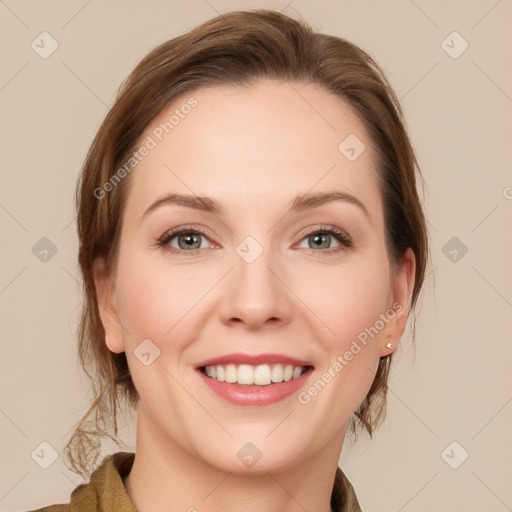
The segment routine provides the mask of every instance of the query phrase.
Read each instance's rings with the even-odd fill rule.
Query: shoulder
[[[117,453],[106,456],[91,476],[89,483],[78,485],[71,493],[69,503],[51,505],[27,512],[96,512],[112,510],[122,510],[128,512],[137,512],[124,487],[123,478],[130,472],[135,456],[134,452],[117,452]]]
[[[362,512],[355,492],[351,483],[340,467],[338,467],[336,471],[331,499],[331,507],[334,512]]]

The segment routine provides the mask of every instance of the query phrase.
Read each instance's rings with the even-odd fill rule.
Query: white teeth
[[[279,365],[274,365],[272,369],[272,374],[271,379],[272,377],[272,382],[281,382],[284,380],[283,377],[284,373],[283,370],[282,365],[278,364]]]
[[[254,373],[252,367],[248,365],[243,364],[239,366],[238,371],[238,383],[241,384],[248,385],[252,385],[254,381]]]
[[[278,364],[273,365],[265,364],[254,366],[246,364],[237,365],[233,364],[226,365],[221,365],[205,366],[204,371],[205,375],[222,382],[235,383],[243,385],[254,385],[263,386],[299,378],[304,371],[304,367]]]
[[[229,383],[233,383],[237,381],[238,376],[237,373],[237,369],[235,365],[233,364],[228,364],[226,367],[225,377],[225,381]]]
[[[257,366],[254,372],[254,385],[267,385],[271,383],[271,370],[269,364],[266,364]],[[300,367],[299,370],[300,372]]]

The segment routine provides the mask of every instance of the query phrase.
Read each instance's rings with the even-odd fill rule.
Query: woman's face
[[[337,459],[347,421],[368,393],[381,357],[394,351],[404,328],[414,272],[414,258],[410,250],[396,276],[391,275],[386,251],[382,201],[377,187],[371,142],[357,117],[345,103],[316,85],[261,81],[249,88],[216,87],[195,91],[174,101],[153,121],[139,141],[141,160],[130,173],[117,266],[110,278],[102,273],[101,260],[95,266],[102,318],[110,351],[125,352],[140,399],[138,436],[161,451],[183,449],[196,458],[225,471],[265,471],[285,468],[320,454]],[[164,236],[179,227],[183,233]]]

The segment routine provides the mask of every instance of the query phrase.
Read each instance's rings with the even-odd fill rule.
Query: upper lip
[[[234,353],[217,357],[203,361],[197,364],[195,368],[200,368],[208,366],[227,364],[242,364],[255,365],[253,366],[264,364],[278,364],[283,363],[295,366],[313,366],[311,362],[299,359],[282,354],[269,353],[252,355],[240,353]]]

